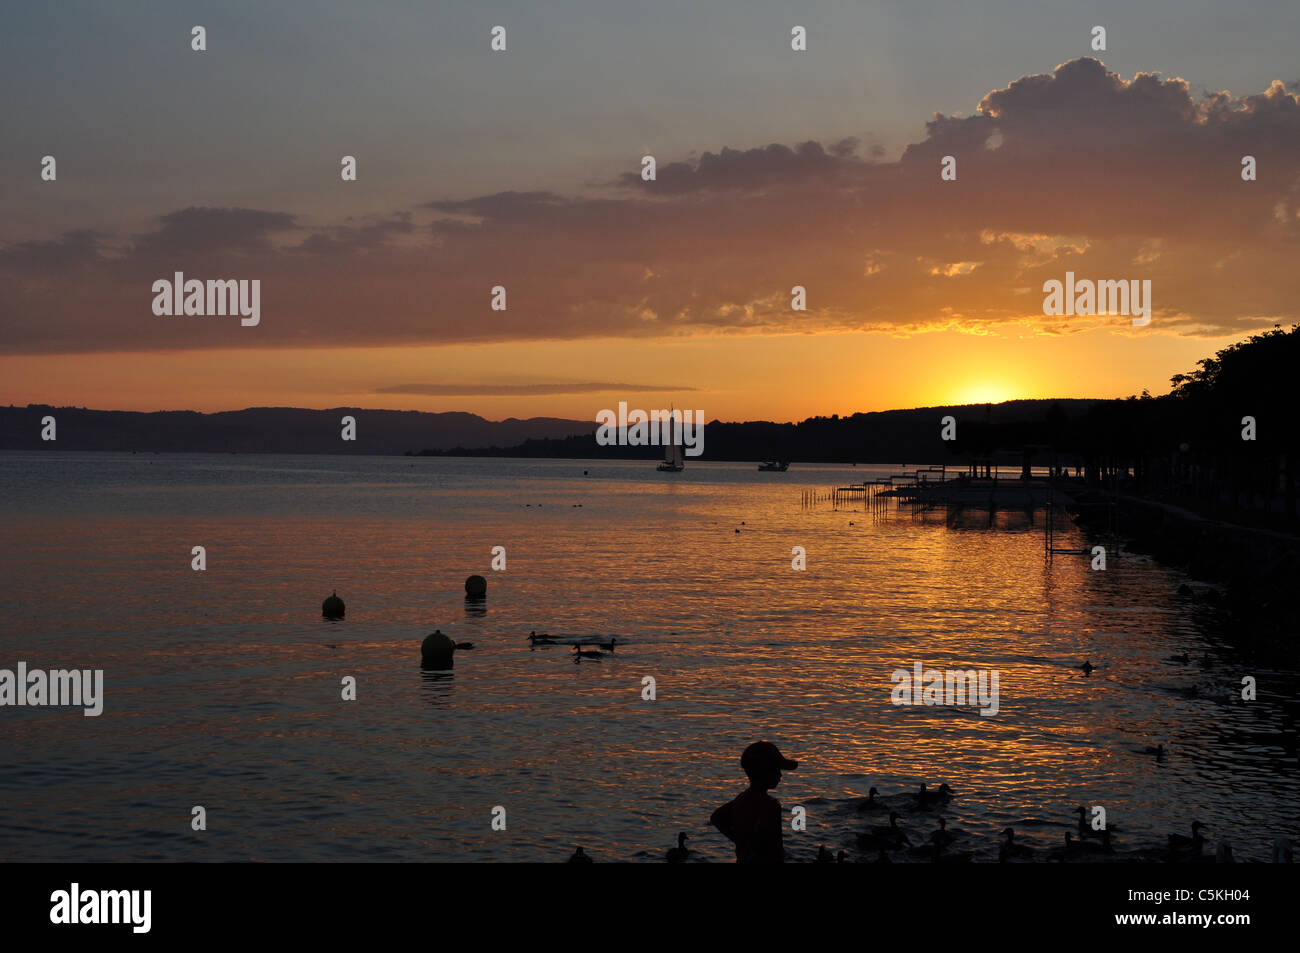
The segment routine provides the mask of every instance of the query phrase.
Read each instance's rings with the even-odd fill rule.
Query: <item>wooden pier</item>
[[[955,472],[944,466],[925,467],[858,484],[830,488],[825,491],[804,490],[801,498],[804,509],[828,502],[835,508],[861,506],[878,515],[888,510],[910,509],[912,516],[943,508],[953,520],[965,509],[988,510],[988,526],[993,527],[997,511],[1020,511],[1026,513],[1032,526],[1039,511],[1043,512],[1044,554],[1049,563],[1055,555],[1092,556],[1092,549],[1063,547],[1057,544],[1057,521],[1081,509],[1107,508],[1107,555],[1120,555],[1120,544],[1114,494],[1087,489],[1082,482],[1063,476],[1013,477],[999,473],[996,468],[974,464],[963,472]]]

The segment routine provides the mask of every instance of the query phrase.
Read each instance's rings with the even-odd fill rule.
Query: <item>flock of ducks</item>
[[[1075,829],[1064,831],[1063,842],[1056,846],[1031,844],[1017,838],[1017,831],[1010,825],[1000,832],[998,863],[1031,862],[1041,858],[1049,862],[1121,860],[1139,862],[1234,863],[1230,842],[1220,841],[1214,854],[1205,854],[1205,825],[1198,820],[1190,823],[1191,835],[1169,834],[1164,850],[1139,849],[1119,856],[1114,848],[1112,828],[1096,830],[1089,822],[1086,807],[1078,806]],[[923,783],[917,792],[898,796],[886,802],[874,786],[857,806],[857,813],[887,812],[888,824],[872,826],[856,834],[857,847],[874,856],[873,863],[893,863],[891,855],[904,854],[911,859],[941,863],[967,863],[974,859],[974,852],[950,850],[958,839],[948,827],[945,817],[937,816],[937,826],[925,836],[911,832],[898,824],[904,818],[900,811],[910,807],[919,813],[944,808],[956,794],[946,783],[932,792]],[[1292,845],[1289,839],[1281,838],[1274,842],[1273,862],[1291,863]],[[816,862],[847,862],[844,850],[834,856],[821,844]]]
[[[574,650],[573,658],[576,664],[584,660],[599,660],[606,654],[614,654],[618,640],[616,636],[611,636],[608,640],[592,639],[586,639],[582,641],[562,640],[545,633],[540,634],[533,630],[529,633],[528,640],[531,649],[540,646],[554,646],[564,644],[571,645]]]
[[[1165,851],[1137,851],[1125,857],[1116,856],[1110,829],[1096,830],[1088,823],[1086,807],[1078,806],[1076,831],[1065,831],[1061,846],[1053,847],[1027,844],[1017,838],[1016,829],[1008,826],[1000,832],[998,863],[1033,862],[1040,857],[1049,862],[1123,860],[1137,862],[1234,863],[1231,845],[1225,841],[1220,842],[1214,855],[1205,854],[1204,823],[1191,821],[1191,836],[1169,834]],[[904,817],[877,798],[877,789],[872,787],[867,800],[858,805],[858,811],[888,810],[888,824],[874,826],[856,835],[858,848],[877,854],[872,863],[894,863],[890,855],[904,852],[912,859],[944,864],[973,862],[974,852],[953,852],[948,849],[957,840],[941,814],[937,819],[937,826],[922,843],[913,843],[911,835],[897,824]],[[918,811],[929,811],[946,805],[955,794],[946,783],[930,793],[924,784],[917,793],[905,796]],[[667,850],[663,859],[669,863],[683,863],[691,858],[691,850],[685,845],[689,835],[684,831],[678,833],[676,846]],[[1278,838],[1273,845],[1273,863],[1292,863],[1293,847],[1290,839]],[[816,863],[850,863],[846,850],[833,853],[822,843],[816,855]],[[582,847],[577,846],[567,863],[593,863]]]

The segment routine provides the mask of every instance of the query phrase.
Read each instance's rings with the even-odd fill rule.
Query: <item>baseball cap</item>
[[[796,770],[799,762],[785,758],[774,744],[766,741],[758,741],[748,746],[741,755],[741,766],[747,773],[751,768],[770,767],[782,770]]]

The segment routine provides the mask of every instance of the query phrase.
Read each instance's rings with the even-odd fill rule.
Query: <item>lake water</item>
[[[578,844],[597,860],[659,860],[681,830],[699,860],[732,861],[732,846],[707,824],[711,811],[745,787],[738,754],[753,739],[768,738],[801,763],[774,793],[786,808],[806,806],[809,830],[785,833],[791,859],[811,859],[820,843],[856,854],[852,834],[871,822],[853,808],[872,784],[887,796],[946,781],[959,793],[946,812],[960,849],[995,860],[998,831],[1011,823],[1030,843],[1057,845],[1080,804],[1105,806],[1118,848],[1154,847],[1198,818],[1241,859],[1267,859],[1274,836],[1294,836],[1300,811],[1294,743],[1284,731],[1278,704],[1299,674],[1236,651],[1209,608],[1177,592],[1183,576],[1141,557],[1112,558],[1101,573],[1080,556],[1044,561],[1041,514],[961,515],[800,506],[800,494],[891,472],[888,468],[797,466],[786,473],[758,473],[752,464],[690,463],[683,474],[658,474],[650,462],[0,452],[0,667],[104,669],[105,711],[93,719],[72,708],[0,707],[0,856],[12,860],[564,860]],[[998,669],[1001,710],[891,705],[891,671],[924,667]],[[616,655],[575,665],[567,647],[529,650],[528,631],[619,637]],[[418,644],[434,628],[474,644],[447,674],[421,672]],[[473,572],[489,578],[485,614],[468,613],[462,583]],[[323,621],[319,604],[334,588],[347,602],[346,621]],[[900,823],[925,838],[934,817],[913,813]],[[1258,678],[1259,700],[1240,700],[1240,678]],[[207,809],[207,831],[189,829],[193,805]],[[207,571],[190,569],[194,545],[206,546]],[[507,570],[490,570],[492,547],[506,547]],[[793,546],[806,547],[807,570],[791,569]],[[1057,545],[1086,544],[1067,522]],[[356,678],[357,700],[341,700],[343,677]],[[642,677],[656,679],[657,700],[642,700]],[[507,830],[491,829],[493,807],[505,807]],[[1163,742],[1169,753],[1159,762],[1144,748]],[[1087,657],[1099,668],[1087,679],[1077,668]]]

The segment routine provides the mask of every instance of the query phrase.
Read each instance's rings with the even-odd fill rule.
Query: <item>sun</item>
[[[1001,382],[980,381],[982,382],[972,382],[958,388],[954,393],[951,403],[956,405],[969,404],[1000,403],[1014,398],[1015,388]]]

